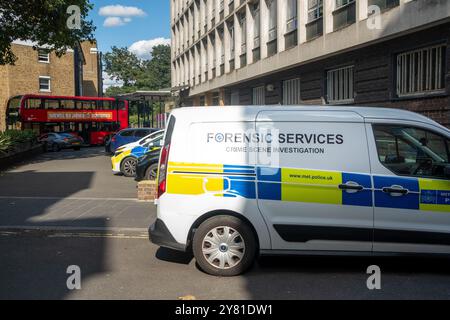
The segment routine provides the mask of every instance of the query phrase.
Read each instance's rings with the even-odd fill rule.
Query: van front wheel
[[[217,276],[235,276],[243,273],[251,267],[256,257],[256,249],[257,245],[254,233],[247,223],[233,216],[217,216],[209,219],[202,223],[195,233],[193,241],[193,253],[200,268],[206,273]]]

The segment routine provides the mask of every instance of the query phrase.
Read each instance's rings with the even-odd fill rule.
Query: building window
[[[40,76],[39,79],[39,91],[44,92],[50,92],[51,90],[51,78],[46,76]]]
[[[288,0],[287,7],[286,33],[285,38],[285,45],[286,49],[290,48],[297,45],[298,41],[297,40],[297,0]]]
[[[354,66],[349,66],[347,67],[331,70],[327,72],[327,87],[328,103],[352,103],[354,100]]]
[[[247,55],[246,57],[247,51],[247,26],[245,13],[242,13],[239,20],[241,31],[241,47],[240,62],[240,66],[241,68],[245,66],[246,66],[247,62]]]
[[[223,75],[225,72],[225,54],[224,35],[224,30],[222,29],[218,29],[219,38],[220,42],[220,63],[219,61],[220,69],[220,75]]]
[[[268,56],[274,55],[277,51],[277,1],[275,0],[266,0],[267,8],[268,6],[269,16],[269,25],[268,40],[267,47],[268,53],[267,51]]]
[[[445,45],[439,45],[437,46],[429,47],[403,53],[397,56],[396,89],[398,97],[419,95],[442,92],[445,88],[445,63],[446,49]]]
[[[368,2],[368,6],[374,6],[372,5],[378,6],[381,10],[385,10],[393,8],[397,6],[399,6],[399,0],[369,0]]]
[[[44,49],[38,49],[38,61],[44,63],[49,63],[50,61],[50,55],[48,50]]]
[[[260,37],[261,33],[261,16],[259,6],[259,2],[258,2],[253,5],[253,22],[254,26],[253,33],[253,62],[254,62],[258,61],[261,57],[260,51],[261,39]]]
[[[254,28],[254,48],[259,48],[260,46],[260,21],[261,21],[260,17],[260,13],[259,2],[255,4],[253,8]]]
[[[252,99],[253,105],[265,105],[265,86],[261,86],[253,88],[253,95]]]
[[[310,40],[320,36],[323,34],[323,0],[308,0],[308,22],[306,25],[307,40]]]
[[[286,27],[286,31],[289,32],[293,31],[293,30],[297,29],[297,0],[288,0],[287,7],[287,12]]]
[[[333,13],[333,24],[334,30],[338,30],[356,22],[356,5],[355,0],[336,0],[336,9]]]
[[[232,22],[228,24],[229,33],[230,37],[230,60],[234,60],[235,56],[235,38],[233,20]]]
[[[288,80],[283,81],[283,104],[286,105],[297,105],[301,103],[301,98],[300,89],[301,83],[299,78]]]

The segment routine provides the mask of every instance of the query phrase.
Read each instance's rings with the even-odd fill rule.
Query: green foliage
[[[26,130],[22,131],[18,130],[9,130],[4,132],[0,132],[0,154],[5,154],[11,151],[13,151],[18,144],[27,143],[32,143],[36,142],[37,136],[35,132],[30,130]]]
[[[5,154],[12,150],[13,148],[13,144],[11,139],[12,138],[2,133],[0,133],[0,155]]]
[[[139,60],[136,55],[130,52],[126,47],[120,48],[113,46],[111,50],[113,51],[104,54],[104,61],[105,69],[113,81],[114,80],[123,81],[125,87],[129,87],[134,85],[142,72],[142,61]]]
[[[12,51],[11,44],[14,40],[29,40],[37,43],[37,47],[48,45],[59,57],[66,53],[68,48],[73,48],[77,41],[88,40],[92,40],[95,28],[92,21],[86,21],[89,12],[93,7],[89,0],[16,0],[12,1],[0,1],[0,65],[10,64],[14,64],[17,58]],[[67,13],[68,6],[77,5],[80,9],[81,25],[81,29],[69,29],[67,26],[67,21],[71,15]]]
[[[114,86],[107,89],[106,94],[112,96],[119,94],[134,92],[140,90],[158,90],[170,87],[170,77],[171,73],[170,66],[170,46],[166,45],[158,45],[153,48],[151,60],[140,60],[135,54],[131,52],[125,47],[124,48],[112,47],[112,52],[104,54],[104,62],[105,70],[110,76],[112,80],[123,81],[123,87]]]

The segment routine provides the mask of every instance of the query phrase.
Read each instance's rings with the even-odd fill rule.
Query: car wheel
[[[152,181],[156,180],[158,171],[158,164],[154,163],[156,164],[152,164],[149,168],[148,167],[145,174],[145,178],[146,180],[150,180]]]
[[[121,165],[121,172],[124,176],[129,177],[134,177],[136,174],[136,169],[137,161],[136,159],[132,157],[128,157],[128,158],[123,159]]]
[[[242,274],[250,268],[256,259],[257,243],[253,230],[242,220],[232,216],[217,216],[209,219],[202,223],[196,231],[194,235],[193,244],[193,252],[199,267],[206,273],[216,276],[223,276],[227,277]]]
[[[52,151],[55,152],[59,152],[60,150],[60,148],[58,144],[57,143],[53,143],[55,144],[52,144]]]

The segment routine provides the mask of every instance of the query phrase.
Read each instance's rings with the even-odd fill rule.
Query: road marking
[[[148,239],[148,235],[135,235],[115,234],[111,234],[91,233],[54,233],[56,234],[51,234],[46,237],[51,238],[104,238],[125,239]]]
[[[62,232],[66,231],[71,232],[80,232],[84,231],[89,232],[102,232],[125,233],[137,233],[148,232],[148,228],[132,228],[110,227],[88,227],[54,226],[37,226],[17,225],[13,225],[9,226],[5,225],[6,226],[0,226],[0,231],[4,232],[11,231],[37,231],[58,232]]]
[[[66,200],[87,201],[119,201],[140,202],[144,202],[133,198],[100,198],[78,197],[27,197],[7,196],[0,196],[0,199],[13,200]],[[154,201],[144,201],[150,203]]]
[[[39,236],[44,236],[50,238],[104,238],[127,239],[144,239],[148,240],[148,230],[144,228],[119,228],[83,227],[49,226],[0,226],[0,236],[8,237],[9,236],[19,236],[23,235],[32,236],[34,235]]]

